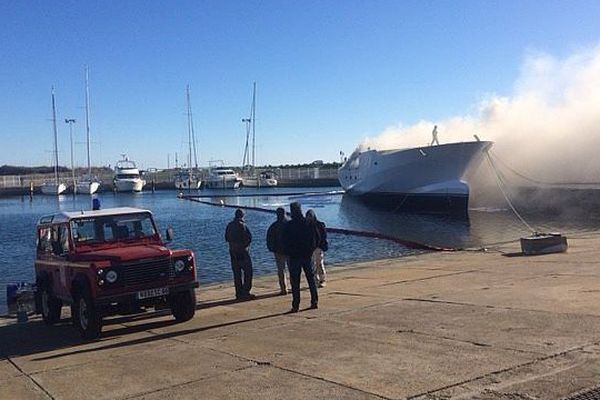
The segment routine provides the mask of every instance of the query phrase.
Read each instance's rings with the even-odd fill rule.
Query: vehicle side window
[[[48,254],[52,253],[52,233],[50,227],[45,227],[38,230],[38,244],[37,248],[39,253],[44,253]]]
[[[69,232],[67,227],[68,226],[63,224],[59,226],[59,251],[58,255],[61,255],[69,252]]]
[[[81,242],[92,241],[96,240],[95,220],[92,219],[88,220],[78,220],[71,223],[73,233],[73,237],[75,242]]]

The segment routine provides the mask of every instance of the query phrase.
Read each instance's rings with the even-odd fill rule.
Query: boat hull
[[[253,178],[242,178],[242,186],[247,187],[275,187],[278,185],[278,181],[276,179],[270,178],[259,178],[261,179]]]
[[[114,180],[114,184],[116,191],[121,192],[141,192],[146,182],[141,179],[124,179],[120,180]]]
[[[209,189],[236,189],[240,187],[241,181],[237,180],[207,180],[206,183],[206,188]]]
[[[479,163],[486,150],[491,146],[491,142],[477,142],[456,143],[403,150],[381,151],[370,150],[355,154],[338,170],[338,177],[342,186],[349,195],[356,196],[371,205],[397,211],[408,211],[459,214],[466,214],[468,209],[469,187],[463,177],[474,164]]]
[[[41,187],[41,192],[46,195],[59,195],[65,192],[67,188],[65,184],[44,183]]]
[[[366,194],[355,196],[369,206],[387,211],[398,212],[433,213],[455,215],[462,215],[467,214],[469,198],[468,194],[464,195],[456,194],[426,194],[404,193],[379,193],[375,194]]]
[[[93,194],[97,192],[100,186],[100,182],[91,182],[81,181],[77,183],[76,188],[76,192],[79,194]]]

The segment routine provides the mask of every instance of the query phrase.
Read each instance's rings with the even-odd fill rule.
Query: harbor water
[[[312,208],[327,226],[379,233],[397,238],[440,247],[469,248],[493,247],[495,243],[515,240],[529,233],[508,208],[479,208],[470,210],[468,219],[458,219],[447,216],[392,213],[370,209],[355,199],[338,194],[326,194],[336,188],[296,189],[292,195],[290,188],[272,188],[268,189],[245,189],[227,192],[227,197],[205,199],[212,202],[270,209],[288,206],[291,201],[301,202],[304,211]],[[178,198],[176,190],[138,193],[101,193],[97,195],[103,208],[130,206],[152,210],[161,233],[169,226],[174,228],[175,238],[169,248],[191,248],[196,253],[198,274],[201,284],[231,280],[231,271],[227,245],[224,240],[224,228],[233,216],[234,208],[207,205]],[[34,282],[33,268],[35,256],[35,225],[41,216],[59,211],[90,210],[91,197],[66,195],[57,197],[39,195],[32,198],[13,197],[0,199],[0,315],[4,312],[6,284],[22,282]],[[329,269],[345,263],[411,255],[422,252],[388,240],[336,234],[329,234],[330,247],[325,257]],[[274,219],[273,214],[247,210],[246,219],[253,235],[251,250],[255,275],[276,273],[272,254],[267,251],[265,238],[267,229]],[[528,215],[529,222],[541,231],[561,231],[568,235],[584,235],[600,228],[600,218],[585,214],[580,217],[561,218],[544,215]],[[303,194],[317,191],[325,193],[318,196]],[[229,197],[236,193],[244,196]],[[204,192],[214,195],[216,191]]]

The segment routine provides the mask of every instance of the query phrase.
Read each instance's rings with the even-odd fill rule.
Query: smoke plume
[[[600,182],[600,73],[600,45],[593,48],[582,50],[562,59],[546,54],[538,53],[527,56],[512,90],[512,94],[506,97],[490,94],[479,105],[476,115],[457,116],[441,121],[421,121],[409,126],[391,126],[375,137],[366,138],[359,147],[364,148],[384,149],[423,146],[430,142],[433,126],[437,124],[440,143],[472,140],[475,133],[482,139],[494,141],[493,153],[513,168],[533,178],[542,180],[579,182],[586,181]]]

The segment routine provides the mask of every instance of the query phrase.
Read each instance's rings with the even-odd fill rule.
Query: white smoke
[[[386,129],[378,136],[366,138],[359,147],[363,148],[386,149],[429,145],[433,126],[437,124],[440,143],[472,140],[475,133],[483,140],[491,140],[495,142],[493,149],[495,154],[515,169],[535,178],[568,181],[600,181],[600,70],[600,45],[593,48],[580,51],[564,59],[559,59],[547,54],[531,54],[526,58],[519,77],[515,83],[512,95],[505,97],[490,94],[479,106],[477,116],[457,116],[441,121],[422,121],[409,126],[393,126]]]

